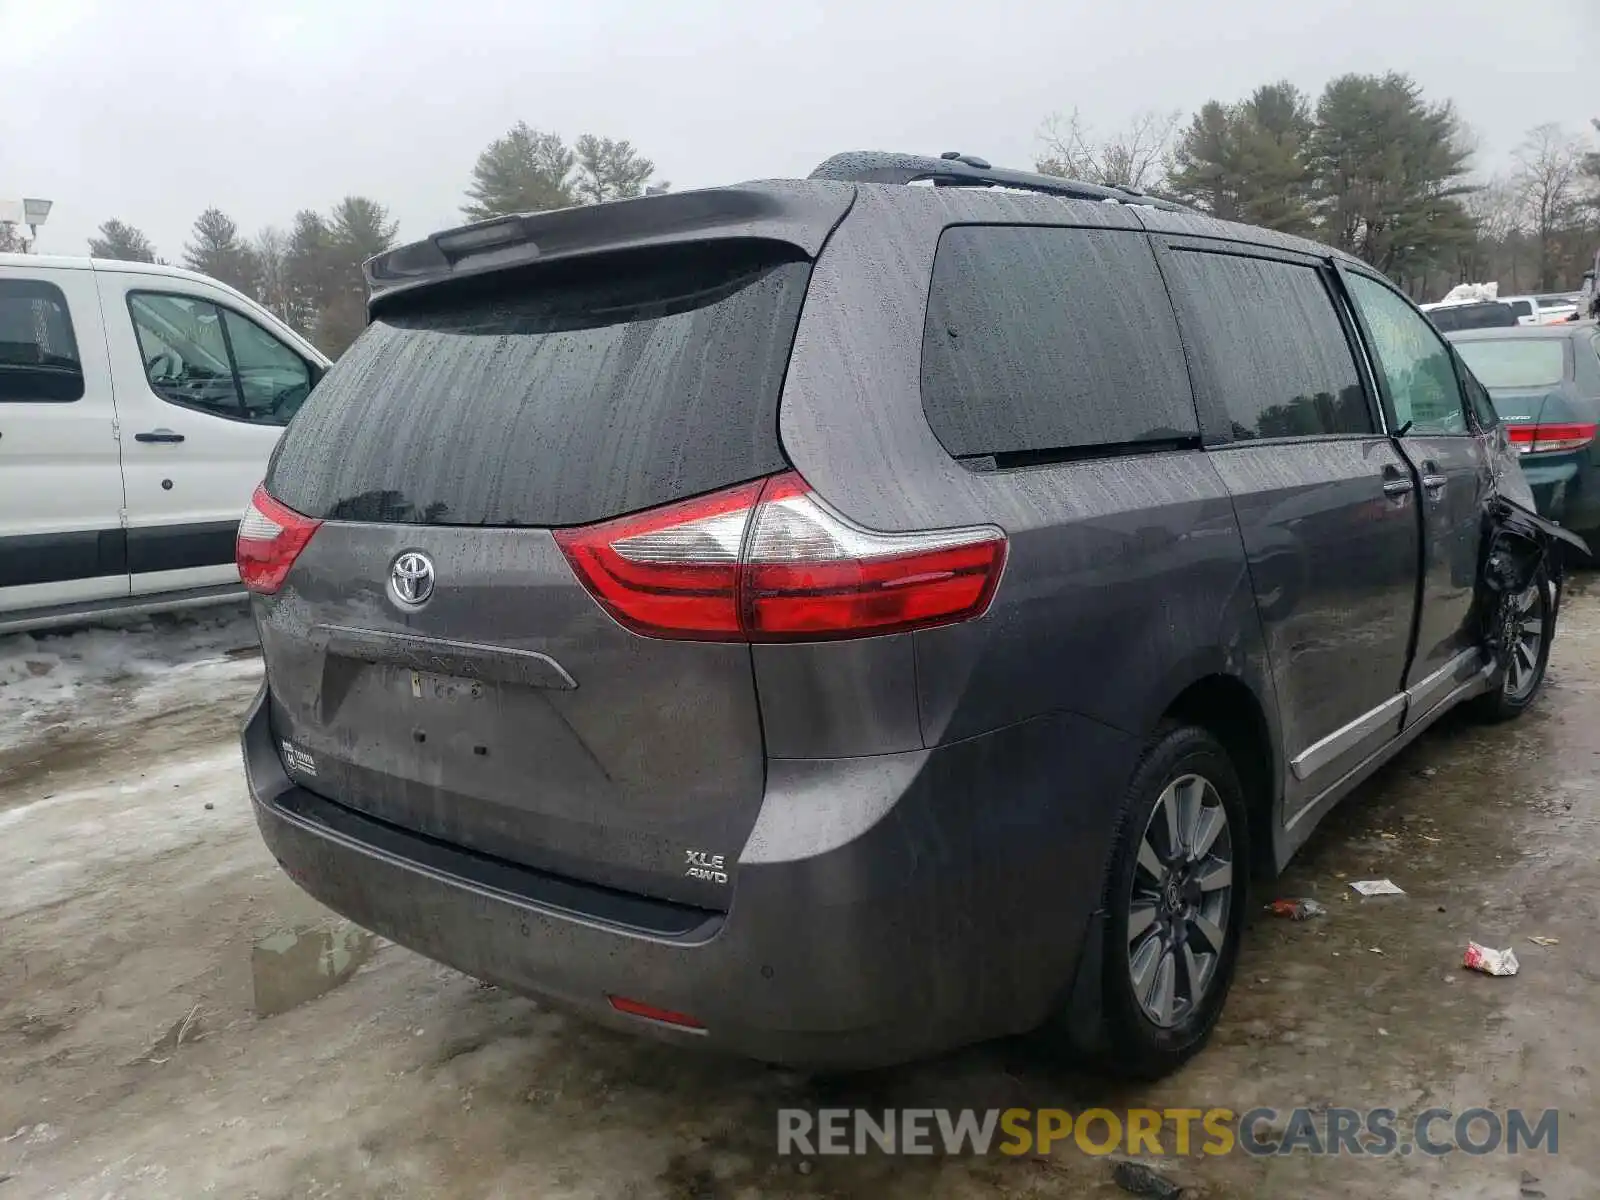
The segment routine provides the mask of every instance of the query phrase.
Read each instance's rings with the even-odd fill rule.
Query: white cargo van
[[[248,297],[210,278],[170,266],[0,253],[0,632],[65,624],[112,613],[193,607],[243,595],[233,558],[236,526],[284,426],[330,364],[324,355]]]

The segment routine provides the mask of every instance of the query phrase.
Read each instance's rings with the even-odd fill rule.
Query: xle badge
[[[719,884],[726,884],[729,880],[724,868],[724,855],[710,855],[703,851],[687,850],[686,855],[687,868],[685,873],[688,877],[700,879]]]

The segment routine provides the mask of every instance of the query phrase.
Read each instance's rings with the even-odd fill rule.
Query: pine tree
[[[598,137],[592,134],[584,134],[577,139],[574,150],[579,174],[574,188],[577,198],[590,203],[641,196],[655,168],[653,162],[639,154],[629,141]]]
[[[1401,282],[1418,278],[1437,263],[1450,260],[1473,235],[1473,226],[1459,199],[1471,190],[1464,179],[1470,158],[1453,105],[1423,101],[1420,87],[1407,76],[1392,73],[1382,76],[1346,75],[1330,81],[1317,104],[1315,128],[1308,142],[1307,156],[1322,239],[1360,257]]]
[[[252,296],[256,295],[259,287],[259,264],[251,245],[239,239],[237,224],[217,208],[208,208],[195,220],[192,242],[184,244],[184,266],[209,276]]]
[[[519,212],[535,212],[571,206],[575,201],[572,177],[576,157],[559,135],[536,130],[519,121],[506,135],[493,141],[481,152],[473,168],[473,181],[468,190],[469,202],[462,210],[469,219],[478,220]]]
[[[153,245],[143,232],[132,226],[113,218],[101,224],[97,236],[89,239],[89,252],[92,257],[113,260],[154,263],[157,259]]]

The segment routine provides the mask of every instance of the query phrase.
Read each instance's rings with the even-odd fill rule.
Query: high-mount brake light
[[[262,485],[258,485],[241,519],[236,540],[236,561],[241,579],[247,589],[258,594],[272,594],[277,592],[295,561],[320,526],[321,521],[306,517],[286,507],[271,497]]]
[[[1000,578],[1007,551],[1006,534],[992,525],[890,535],[863,529],[829,508],[797,473],[789,472],[687,501],[582,528],[559,530],[554,535],[581,582],[614,618],[634,632],[661,638],[767,642],[841,639],[904,631],[967,620],[986,611]]]

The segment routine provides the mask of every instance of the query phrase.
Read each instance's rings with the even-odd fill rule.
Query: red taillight
[[[704,1031],[704,1026],[699,1020],[684,1013],[663,1009],[621,996],[608,995],[607,998],[612,1008],[621,1013],[691,1030]]]
[[[272,498],[262,486],[258,486],[241,519],[236,541],[236,561],[241,579],[250,592],[270,594],[277,592],[292,566],[321,523],[293,511]]]
[[[1600,430],[1600,425],[1593,423],[1549,423],[1545,424],[1508,424],[1508,436],[1514,450],[1521,454],[1545,453],[1580,449],[1592,442]]]
[[[578,576],[595,598],[625,627],[649,636],[719,640],[787,641],[857,637],[953,623],[981,614],[991,601],[1008,548],[1004,532],[992,526],[888,535],[860,528],[825,506],[798,474],[792,472],[683,503],[555,535]]]

